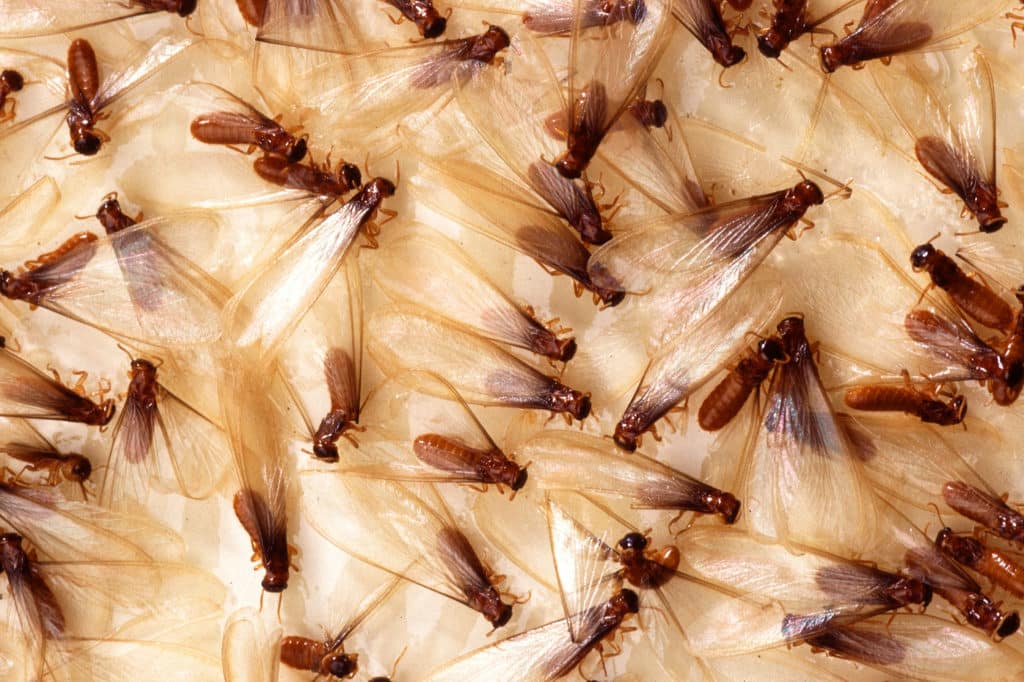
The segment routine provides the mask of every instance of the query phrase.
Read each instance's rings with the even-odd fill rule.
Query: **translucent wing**
[[[602,539],[592,534],[561,507],[549,499],[547,503],[547,512],[552,555],[554,559],[561,597],[572,641],[578,643],[583,641],[586,616],[589,610],[610,598],[620,585],[618,577],[615,551]]]
[[[828,395],[823,387],[806,338],[800,332],[793,334],[793,343],[786,348],[792,360],[775,370],[764,409],[754,424],[754,432],[744,458],[744,488],[741,497],[747,506],[746,518],[752,532],[786,542],[798,542],[812,546],[834,547],[855,553],[873,540],[877,519],[876,502],[847,434],[835,417]],[[823,518],[832,520],[827,531],[817,522]],[[794,317],[780,324],[780,334],[784,324],[793,324]]]
[[[562,340],[539,322],[523,307],[515,303],[492,283],[452,242],[439,236],[430,238],[415,235],[389,248],[387,258],[375,268],[375,281],[390,297],[398,301],[417,304],[430,311],[471,328],[485,338],[556,359],[565,359],[565,348],[576,343],[571,339]]]
[[[35,230],[47,223],[47,219],[57,207],[61,194],[56,182],[51,176],[43,176],[23,192],[15,197],[0,210],[0,224],[8,236],[0,247],[0,257],[4,260],[12,260],[24,255],[24,249],[21,245],[29,238],[28,231],[30,227]],[[40,235],[36,232],[32,237],[39,239]]]
[[[96,424],[104,424],[108,422],[112,413],[112,403],[97,404],[61,384],[5,347],[0,349],[0,416],[79,421]]]
[[[393,306],[377,311],[368,323],[369,351],[379,367],[391,374],[403,370],[419,370],[436,373],[447,378],[468,403],[486,405],[499,405],[529,409],[542,409],[569,413],[582,420],[589,412],[589,399],[536,370],[489,342],[458,326],[447,324],[412,307]],[[473,358],[473,363],[466,363],[467,358]]]
[[[326,539],[360,560],[473,608],[470,604],[468,590],[486,590],[491,587],[485,575],[475,575],[459,557],[449,553],[450,544],[442,541],[455,529],[439,499],[434,494],[427,502],[395,482],[348,478],[338,473],[327,471],[311,471],[301,474],[304,489],[303,502],[308,522]]]
[[[680,511],[693,511],[714,512],[707,505],[707,500],[728,494],[679,471],[638,454],[624,456],[614,451],[606,440],[573,432],[548,430],[533,437],[516,449],[519,456],[532,462],[530,475],[540,487],[555,490],[582,490],[630,500],[635,508]]]
[[[257,41],[287,47],[343,53],[350,52],[362,52],[364,39],[358,29],[358,24],[352,17],[344,5],[326,0],[268,0],[257,35]]]
[[[225,312],[231,337],[241,346],[254,348],[263,362],[269,359],[302,316],[319,297],[341,265],[343,259],[359,230],[373,215],[382,197],[374,193],[375,181],[371,181],[355,196],[333,213],[317,223],[302,226],[294,238],[282,248],[262,271],[257,273],[229,304]]]
[[[670,410],[691,395],[713,376],[740,350],[749,332],[762,330],[777,313],[782,294],[780,286],[765,285],[757,287],[748,286],[691,328],[666,341],[651,360],[639,385],[616,428],[616,442],[625,447],[635,449],[639,436],[650,428]]]
[[[181,55],[192,44],[191,40],[176,40],[169,37],[163,37],[155,42],[141,58],[131,60],[123,70],[111,74],[104,82],[97,94],[90,103],[93,111],[97,112],[107,107],[155,75],[173,60]]]
[[[43,36],[69,32],[118,20],[156,11],[136,2],[119,2],[115,0],[102,0],[85,4],[62,1],[44,4],[31,0],[8,0],[4,5],[5,22],[0,31],[0,38],[21,38]]]
[[[187,213],[149,220],[100,240],[91,259],[84,247],[72,251],[45,270],[31,273],[40,288],[38,303],[58,313],[116,336],[159,346],[209,343],[220,336],[219,312],[227,299],[227,292],[220,284],[179,251],[191,247],[190,240],[216,232],[220,224],[212,215],[201,213]]]
[[[221,653],[224,681],[229,682],[277,682],[278,676],[281,628],[268,631],[263,620],[256,611],[246,608],[235,612],[229,618],[224,630]]]

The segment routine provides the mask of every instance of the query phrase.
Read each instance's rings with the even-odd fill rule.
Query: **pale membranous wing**
[[[569,49],[569,90],[566,111],[567,132],[566,149],[556,164],[560,173],[567,178],[578,178],[589,164],[607,131],[634,100],[646,84],[667,42],[672,26],[668,1],[656,0],[643,3],[643,12],[634,13],[628,20],[607,25],[588,27],[580,4],[586,0],[576,0]]]
[[[144,14],[161,11],[172,12],[184,17],[195,9],[196,0],[182,0],[172,3],[142,0],[130,0],[126,3],[115,0],[96,0],[86,3],[63,1],[40,3],[33,0],[6,0],[4,7],[4,21],[0,28],[0,38],[22,38],[44,36],[71,32]]]
[[[457,601],[478,612],[495,627],[503,626],[511,615],[511,607],[503,602],[491,581],[492,575],[484,566],[468,539],[454,523],[440,498],[427,485],[421,488],[429,498],[423,499],[398,483],[345,476],[339,472],[321,470],[302,472],[304,514],[312,526],[331,543],[367,563]]]
[[[790,317],[780,323],[777,328],[791,362],[775,368],[766,401],[751,427],[737,483],[746,508],[745,518],[752,532],[783,542],[836,548],[856,554],[874,541],[877,523],[876,499],[870,489],[862,465],[846,431],[836,418],[828,395],[821,383],[811,346],[805,334],[802,318]],[[827,529],[818,523],[822,518],[831,520]]]
[[[251,542],[265,573],[262,583],[264,590],[275,594],[287,588],[290,564],[288,540],[287,495],[291,475],[287,458],[288,442],[285,434],[283,410],[287,401],[283,390],[276,385],[274,367],[264,368],[246,363],[256,359],[235,348],[231,353],[223,353],[221,365],[220,399],[225,429],[229,438],[239,488],[233,498],[234,511]]]
[[[67,499],[73,499],[73,494],[67,493],[68,487],[75,490],[86,500],[91,490],[87,487],[92,471],[91,461],[83,455],[73,452],[62,453],[26,419],[3,419],[0,437],[0,449],[4,462],[4,480],[10,483],[32,487],[49,486],[61,486]]]
[[[1004,9],[1005,4],[999,0],[980,0],[966,7],[943,0],[867,0],[862,18],[856,29],[833,44],[821,48],[822,67],[829,73],[844,65],[854,66],[863,62],[936,46],[970,29]]]
[[[193,499],[201,499],[210,495],[220,480],[228,463],[228,445],[224,434],[217,425],[177,397],[159,383],[158,367],[146,360],[132,360],[131,381],[115,429],[99,498],[100,505],[123,508],[146,503],[151,489],[174,492]]]
[[[358,53],[363,51],[363,38],[357,23],[342,4],[324,0],[267,0],[266,5],[256,38],[258,42],[299,49],[340,53]]]
[[[186,248],[190,239],[216,232],[220,224],[213,215],[201,213],[185,213],[150,220],[110,235],[105,239],[90,239],[85,232],[77,236],[77,243],[67,242],[57,251],[39,258],[44,263],[21,274],[8,274],[10,284],[3,290],[6,296],[44,307],[73,320],[92,326],[113,336],[157,346],[185,346],[212,342],[220,336],[219,314],[229,294],[220,284],[175,248],[177,242]]]
[[[225,682],[276,682],[280,663],[281,629],[277,627],[268,631],[265,622],[256,611],[250,608],[242,608],[230,615],[224,629],[221,649],[222,671]]]
[[[349,475],[389,480],[445,483],[496,484],[499,490],[505,485],[515,492],[528,480],[526,470],[500,449],[466,403],[450,383],[439,376],[423,372],[413,372],[389,380],[374,390],[366,406],[367,423],[371,425],[357,452],[348,451],[337,469]]]
[[[382,178],[374,178],[345,204],[314,225],[306,226],[269,261],[229,303],[225,311],[226,326],[230,331],[229,336],[241,347],[250,349],[258,361],[265,364],[272,359],[280,345],[306,312],[320,296],[340,267],[360,229],[373,218],[382,201],[394,193],[394,184]]]
[[[56,381],[53,377],[32,365],[9,349],[4,344],[0,344],[0,416],[73,421],[99,426],[107,424],[113,416],[114,408],[112,399],[98,404]]]
[[[376,266],[374,275],[375,283],[393,299],[402,302],[416,304],[446,318],[468,326],[485,338],[557,360],[569,360],[577,345],[572,337],[561,339],[533,316],[532,309],[515,302],[495,285],[454,243],[441,236],[411,236],[390,247],[384,260]]]
[[[849,624],[883,612],[925,603],[932,597],[929,589],[919,580],[899,575],[900,563],[893,564],[891,572],[868,564],[801,547],[798,554],[783,545],[766,543],[738,529],[714,529],[705,527],[689,529],[681,535],[682,558],[690,573],[763,607],[752,619],[741,623],[723,623],[713,612],[704,615],[694,628],[700,635],[695,645],[701,649],[720,654],[752,652],[801,641],[840,625]]]
[[[923,60],[909,59],[892,66],[872,65],[871,72],[879,89],[911,138],[918,161],[936,181],[959,196],[984,232],[997,231],[1007,220],[1001,215],[997,192],[995,160],[996,127],[995,95],[991,70],[983,54],[977,48],[957,75],[943,79],[930,71]]]
[[[695,325],[668,339],[658,348],[646,369],[634,394],[615,428],[615,442],[625,450],[635,450],[642,434],[649,430],[672,409],[691,395],[719,371],[746,341],[747,333],[763,330],[778,310],[782,289],[776,285],[748,286],[724,302]]]
[[[590,412],[590,397],[562,384],[555,378],[544,374],[457,323],[446,322],[414,307],[394,305],[378,310],[368,322],[368,351],[382,371],[391,375],[408,370],[422,370],[443,375],[468,403],[545,410],[565,413],[582,421]]]
[[[534,436],[516,449],[518,456],[532,462],[530,472],[538,487],[553,490],[582,490],[629,500],[633,508],[721,515],[726,523],[735,522],[740,509],[740,502],[732,495],[658,462],[638,454],[623,456],[617,453],[607,440],[573,432],[549,430]]]
[[[20,89],[16,89],[8,85],[6,95],[0,98],[0,129],[17,124],[20,120],[33,117],[40,111],[49,111],[53,102],[63,102],[66,96],[67,77],[65,64],[51,57],[15,48],[1,48],[0,53],[0,60],[4,65],[3,70],[15,73],[21,78]]]

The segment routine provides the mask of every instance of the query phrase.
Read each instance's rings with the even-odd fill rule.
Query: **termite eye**
[[[101,140],[96,136],[91,134],[87,134],[75,141],[74,148],[77,153],[87,156],[95,155],[101,149]]]
[[[512,613],[512,609],[510,605],[502,603],[500,609],[496,618],[491,621],[493,627],[498,628],[507,624],[511,617]]]
[[[314,456],[318,459],[327,462],[337,462],[339,459],[339,454],[335,444],[318,444],[313,447]]]
[[[761,356],[771,361],[778,362],[783,362],[786,358],[785,350],[781,342],[775,339],[763,339],[758,344],[758,351]]]
[[[766,34],[757,36],[757,41],[759,50],[766,58],[778,58],[781,54],[781,50],[779,45],[781,36],[776,31],[768,31]]]
[[[341,174],[345,182],[350,189],[355,189],[361,186],[361,173],[358,168],[358,167],[352,164],[344,164],[341,170]]]
[[[654,100],[652,107],[652,122],[654,126],[660,128],[664,126],[667,121],[668,115],[667,107],[662,100]]]
[[[510,487],[514,491],[522,488],[525,484],[527,480],[528,474],[527,469],[520,469],[516,475],[514,480]]]
[[[648,543],[647,539],[642,534],[634,532],[626,534],[618,543],[620,548],[628,550],[641,550],[645,549]]]
[[[627,589],[623,589],[620,593],[626,604],[627,608],[630,613],[637,613],[639,610],[639,599],[637,594],[631,590]]]
[[[642,0],[636,0],[629,6],[629,20],[634,24],[639,24],[645,17],[647,12],[646,3]]]
[[[24,82],[22,75],[18,72],[13,70],[5,70],[0,73],[0,81],[6,84],[9,90],[14,91],[19,91],[22,89]]]
[[[298,163],[304,158],[307,152],[307,143],[305,138],[300,138],[292,147],[287,158],[290,163]]]
[[[424,23],[423,30],[423,37],[430,39],[435,38],[443,34],[446,29],[446,19],[442,17],[436,17]]]
[[[177,14],[182,17],[187,16],[194,12],[197,6],[197,0],[181,0],[177,10]]]
[[[1003,622],[1000,626],[997,632],[1000,638],[1005,638],[1017,632],[1020,626],[1020,618],[1018,612],[1012,612]]]
[[[269,593],[279,593],[284,591],[287,587],[288,577],[285,575],[272,574],[268,573],[264,578],[261,584],[263,589]]]
[[[355,658],[346,654],[339,654],[331,657],[328,667],[330,674],[336,677],[341,678],[353,676],[358,670]]]
[[[72,474],[76,479],[85,480],[91,475],[91,462],[83,457],[82,459],[77,461],[72,468]]]

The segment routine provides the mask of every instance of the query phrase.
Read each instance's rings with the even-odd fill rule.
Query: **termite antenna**
[[[844,194],[844,198],[848,198],[852,193],[852,179],[845,182],[841,182],[821,171],[788,157],[782,156],[779,160],[792,167],[799,173],[802,178],[806,180],[806,175],[822,180],[834,186],[838,189],[826,197],[826,199],[837,194]]]

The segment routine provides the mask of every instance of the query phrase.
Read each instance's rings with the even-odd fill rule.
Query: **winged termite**
[[[104,240],[87,231],[76,234],[58,248],[25,263],[25,271],[19,274],[0,270],[0,295],[46,308],[72,320],[92,326],[113,336],[160,346],[186,346],[213,341],[220,335],[220,326],[216,318],[228,295],[223,287],[193,262],[180,253],[200,231],[204,234],[217,230],[219,222],[207,213],[187,213],[151,219],[137,224],[121,210],[115,193],[105,199],[96,215],[109,234]]]
[[[562,384],[556,378],[545,375],[460,325],[445,322],[416,308],[397,305],[378,310],[369,322],[369,352],[381,369],[389,374],[412,370],[433,372],[445,377],[468,403],[545,410],[582,420],[589,416],[591,405],[589,396]]]
[[[947,527],[939,531],[935,539],[936,546],[946,555],[959,563],[976,571],[997,585],[1019,598],[1024,597],[1024,568],[1019,559],[1005,550],[987,547],[978,539],[957,534]]]
[[[56,447],[25,420],[7,420],[3,435],[0,439],[0,451],[7,460],[3,468],[3,480],[10,485],[45,486],[55,487],[67,483],[77,486],[81,492],[83,499],[87,499],[86,484],[92,474],[92,464],[88,458],[78,453],[62,453]]]
[[[54,35],[105,24],[140,15],[161,12],[176,14],[181,17],[186,17],[196,10],[197,0],[130,0],[124,3],[113,0],[99,0],[86,5],[60,2],[43,7],[30,0],[13,0],[5,5],[5,20],[0,29],[0,38],[24,38]]]
[[[219,427],[172,393],[158,381],[158,364],[143,358],[132,358],[129,384],[124,405],[115,426],[105,474],[98,501],[105,506],[120,507],[135,503],[145,504],[150,490],[156,488],[173,490],[192,499],[206,498],[220,481],[227,463],[226,442]]]
[[[743,643],[733,643],[732,651],[755,651],[808,639],[841,625],[848,625],[881,613],[919,605],[927,608],[932,596],[932,589],[920,580],[895,571],[888,571],[866,562],[860,562],[799,546],[799,554],[791,553],[790,548],[777,544],[767,544],[737,529],[707,528],[694,527],[684,532],[682,538],[684,571],[751,600],[775,604],[743,629],[748,634]]]
[[[747,54],[743,48],[733,44],[733,39],[727,29],[719,8],[719,4],[713,0],[674,0],[672,13],[676,20],[686,28],[708,51],[717,63],[727,68],[741,62]]]
[[[634,591],[623,589],[602,603],[590,606],[586,612],[573,615],[579,624],[579,638],[575,640],[568,634],[567,619],[555,621],[513,636],[470,653],[434,671],[427,679],[436,682],[468,682],[485,677],[496,682],[543,682],[564,678],[573,672],[593,649],[613,637],[626,617],[639,611],[639,599]]]
[[[947,426],[961,424],[967,412],[966,398],[961,395],[954,396],[947,402],[943,402],[935,391],[927,391],[916,387],[910,380],[909,374],[904,374],[905,382],[903,386],[883,383],[856,386],[847,390],[844,395],[844,401],[847,406],[858,410],[876,412],[900,412],[917,417],[923,422]]]
[[[434,6],[433,0],[383,0],[388,4],[400,11],[402,16],[415,24],[421,36],[428,39],[436,38],[443,34],[447,25],[447,18],[442,16]]]
[[[370,595],[359,609],[338,631],[321,641],[299,636],[286,636],[281,640],[280,651],[280,659],[283,664],[293,668],[340,679],[354,677],[358,670],[358,655],[345,652],[345,640],[391,595],[401,582],[401,578],[394,578]]]
[[[289,163],[297,163],[305,157],[307,150],[306,136],[297,137],[280,124],[278,119],[269,117],[251,104],[215,84],[203,84],[215,93],[217,110],[201,114],[193,119],[189,129],[193,137],[206,144],[239,145],[251,152],[256,148],[284,159]]]
[[[808,640],[808,644],[833,656],[875,668],[886,674],[909,678],[961,680],[975,675],[996,679],[1019,674],[1024,663],[1016,652],[955,623],[935,617],[909,614],[897,614],[891,617],[879,617],[847,626],[841,626]]]
[[[348,553],[371,565],[461,603],[478,612],[495,628],[505,625],[512,615],[512,605],[503,601],[497,587],[503,579],[485,566],[470,541],[454,521],[440,497],[427,485],[421,489],[427,498],[420,497],[396,482],[349,478],[338,472],[323,470],[302,472],[306,518],[322,536]],[[378,500],[389,500],[387,519],[382,521],[375,511]]]
[[[374,178],[364,185],[352,198],[333,213],[314,224],[303,225],[294,238],[282,247],[261,272],[257,272],[244,287],[229,303],[225,313],[231,336],[239,346],[255,349],[257,358],[264,363],[269,361],[283,340],[312,304],[316,301],[340,267],[352,243],[360,230],[373,230],[372,222],[383,200],[394,194],[395,184],[383,178]]]
[[[514,493],[523,487],[527,480],[527,467],[519,464],[498,446],[456,390],[440,376],[417,372],[399,376],[376,388],[366,406],[372,424],[360,452],[348,454],[337,470],[350,475],[389,480],[443,483],[461,483],[474,486],[496,485],[500,492],[506,486]]]
[[[286,403],[273,384],[274,372],[245,365],[243,354],[236,352],[224,358],[225,380],[220,383],[220,397],[225,429],[229,437],[239,488],[233,498],[233,508],[236,516],[252,542],[255,560],[259,561],[265,572],[261,585],[266,592],[281,593],[286,589],[289,578],[291,549],[288,543],[287,495],[290,476],[286,463],[287,444],[284,440],[282,406]]]
[[[281,632],[279,628],[269,630],[257,612],[249,607],[233,612],[225,625],[222,640],[221,655],[223,678],[226,682],[277,682],[280,662]]]
[[[29,363],[7,348],[5,343],[0,343],[0,412],[1,416],[81,422],[88,425],[105,426],[114,415],[114,402],[111,398],[98,403],[61,383]]]
[[[109,140],[108,134],[96,128],[97,123],[109,116],[109,108],[135,88],[153,76],[187,48],[190,43],[164,38],[153,44],[141,59],[132,63],[124,71],[112,73],[101,84],[96,56],[90,43],[84,39],[77,39],[69,45],[67,62],[69,99],[65,102],[25,118],[13,125],[0,130],[0,138],[5,138],[41,120],[65,111],[71,144],[75,152],[88,156],[98,153],[104,141]]]
[[[873,536],[877,520],[876,499],[871,493],[856,451],[844,426],[836,419],[828,394],[822,384],[802,317],[788,317],[778,324],[777,331],[790,361],[778,367],[773,374],[765,404],[752,423],[735,485],[746,504],[749,527],[755,534],[816,547],[842,548],[843,552],[861,552]],[[832,517],[838,521],[827,534],[811,518]]]
[[[315,163],[293,163],[275,156],[263,156],[254,160],[253,167],[257,174],[266,181],[288,188],[300,190],[321,197],[340,199],[351,191],[360,189],[362,177],[358,167],[342,159],[332,171],[328,160],[322,165]]]
[[[741,355],[737,364],[712,390],[703,400],[698,411],[698,422],[702,429],[709,431],[719,430],[728,424],[742,409],[750,395],[759,388],[777,365],[788,361],[780,339],[776,336],[759,340],[755,349],[748,349]]]
[[[646,128],[661,128],[665,126],[668,121],[668,109],[662,100],[649,100],[639,97],[628,106],[629,111],[637,121]]]
[[[584,28],[604,27],[611,26],[620,22],[640,23],[646,15],[647,8],[644,0],[532,0],[524,4],[522,15],[522,22],[527,29],[541,35],[558,35],[569,36],[576,21]]]
[[[615,427],[614,440],[619,447],[628,451],[635,450],[643,433],[654,428],[655,423],[702,386],[737,352],[748,331],[762,329],[776,313],[781,294],[777,286],[766,286],[760,289],[747,287],[691,328],[666,341],[651,360],[632,398]]]
[[[464,223],[470,228],[531,258],[551,274],[564,274],[573,280],[574,289],[579,296],[586,289],[593,293],[595,301],[611,306],[617,305],[626,296],[622,291],[599,287],[593,283],[587,271],[588,251],[558,217],[536,205],[530,194],[509,183],[501,176],[480,165],[469,163],[432,165],[431,169],[444,179],[447,188],[482,218],[482,222],[469,220],[434,202],[427,196],[425,200],[444,214]]]
[[[389,248],[386,259],[375,268],[375,280],[378,286],[392,298],[402,302],[413,303],[453,321],[470,327],[483,337],[563,362],[570,360],[577,350],[574,337],[559,337],[565,330],[557,328],[553,330],[536,319],[532,307],[517,304],[493,284],[455,244],[442,237],[413,236]]]
[[[532,437],[516,449],[517,455],[531,460],[531,475],[539,487],[551,490],[581,490],[628,500],[634,508],[674,511],[680,516],[687,512],[718,515],[728,524],[735,522],[740,512],[740,501],[732,494],[702,482],[682,472],[638,454],[625,459],[614,453],[603,439],[571,432],[547,430]]]
[[[553,212],[566,221],[588,243],[601,244],[611,238],[589,183],[565,178],[545,160],[558,154],[558,143],[545,132],[544,120],[551,111],[562,105],[550,64],[545,61],[541,47],[528,42],[525,47],[533,49],[515,57],[515,70],[486,69],[477,71],[472,78],[457,80],[455,85],[461,109],[486,142],[525,186],[506,187],[511,184],[503,178],[495,187],[506,199]]]
[[[827,34],[832,32],[819,28],[822,24],[857,4],[858,0],[846,0],[840,3],[824,3],[825,6],[808,7],[808,0],[773,0],[774,11],[769,27],[757,35],[759,51],[768,58],[778,58],[788,45],[807,33],[822,33]]]
[[[1008,331],[1012,325],[1014,316],[1009,304],[982,281],[965,273],[952,258],[930,244],[926,243],[916,247],[911,256],[911,263],[916,271],[927,271],[934,285],[944,290],[959,309],[972,319],[987,327],[1004,332]]]
[[[790,189],[721,204],[692,214],[647,220],[631,229],[624,228],[622,235],[594,252],[588,264],[588,273],[595,284],[608,289],[639,293],[662,289],[670,290],[676,328],[682,328],[711,311],[746,279],[802,217],[809,207],[823,203],[824,195],[815,183],[805,180]]]
[[[554,163],[560,174],[567,178],[578,178],[590,163],[606,133],[627,109],[647,82],[666,44],[671,28],[668,3],[663,0],[644,0],[642,14],[636,23],[619,21],[610,25],[585,26],[586,14],[580,10],[583,0],[575,0],[569,50],[569,84],[566,108],[566,149]]]
[[[926,172],[939,183],[943,193],[956,193],[964,203],[965,210],[975,217],[982,232],[988,233],[998,231],[1006,221],[1000,210],[1005,204],[998,199],[996,165],[996,108],[993,78],[988,62],[980,50],[975,50],[958,77],[944,79],[922,60],[911,60],[896,66],[871,69],[878,88],[914,143],[915,155]]]
[[[24,76],[16,70],[12,69],[3,69],[0,73],[0,124],[14,118],[16,114],[16,99],[10,94],[21,91],[24,86]]]
[[[856,67],[869,60],[889,58],[902,53],[918,51],[933,47],[937,47],[995,15],[1003,8],[1005,3],[989,0],[973,3],[969,9],[954,6],[943,0],[869,0],[865,3],[863,16],[855,29],[835,43],[820,48],[822,68],[829,74],[844,65]]]

